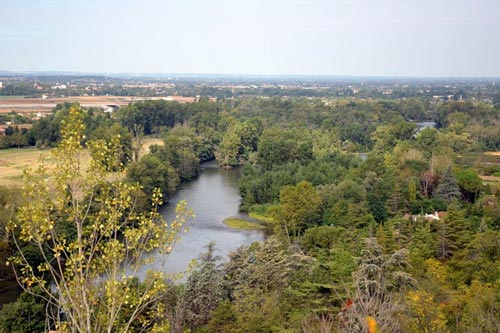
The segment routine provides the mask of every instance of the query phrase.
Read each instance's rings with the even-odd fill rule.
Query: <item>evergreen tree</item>
[[[441,182],[436,189],[435,196],[444,200],[449,204],[454,200],[458,200],[462,196],[456,180],[453,176],[451,169],[449,166],[445,173]]]
[[[183,314],[182,316],[187,327],[193,330],[207,324],[210,319],[212,313],[218,306],[223,297],[223,276],[221,268],[218,262],[222,259],[215,255],[216,248],[214,242],[210,242],[207,246],[207,252],[201,255],[199,268],[192,273],[188,280],[183,293],[181,293],[181,306]]]
[[[466,225],[465,216],[464,212],[455,200],[448,208],[447,217],[438,221],[438,245],[437,256],[438,258],[447,259],[452,257],[454,252],[464,247],[468,242],[470,238],[470,233]]]
[[[25,291],[20,296],[15,302],[7,304],[0,310],[0,333],[36,333],[45,331],[46,326],[45,325],[46,303],[41,297],[37,297]]]
[[[383,332],[400,332],[400,324],[393,317],[402,311],[403,297],[403,291],[414,283],[414,279],[405,271],[408,265],[407,258],[407,250],[403,249],[397,251],[391,254],[385,254],[382,248],[375,238],[367,238],[365,241],[365,246],[361,254],[358,269],[353,273],[354,285],[354,293],[349,306],[341,315],[341,321],[348,332],[367,332],[367,327],[366,318],[370,316],[374,317]]]

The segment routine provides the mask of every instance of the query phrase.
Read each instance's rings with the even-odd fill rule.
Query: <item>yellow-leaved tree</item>
[[[159,300],[169,292],[170,285],[166,273],[159,271],[143,273],[143,266],[152,261],[154,257],[146,255],[153,250],[168,255],[176,240],[176,236],[191,213],[183,202],[176,206],[177,219],[168,223],[162,220],[157,207],[163,202],[159,190],[152,194],[152,208],[146,211],[138,209],[139,186],[126,181],[125,176],[126,169],[119,160],[119,137],[107,142],[101,141],[89,142],[83,147],[84,134],[83,109],[74,104],[61,126],[62,141],[53,151],[51,157],[57,168],[49,174],[42,166],[33,174],[26,172],[23,190],[23,203],[9,229],[18,248],[17,255],[11,259],[20,284],[30,292],[36,286],[48,303],[47,320],[51,327],[64,332],[94,333],[101,332],[139,332],[162,324],[158,319],[163,312]],[[27,249],[37,252],[38,259],[35,265],[32,253],[27,253]],[[143,275],[143,279],[138,279],[139,274]]]

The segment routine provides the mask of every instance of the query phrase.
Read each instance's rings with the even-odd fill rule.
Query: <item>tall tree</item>
[[[280,193],[280,202],[276,217],[279,222],[280,220],[284,227],[288,236],[292,235],[296,236],[305,229],[316,224],[320,216],[320,210],[322,202],[320,195],[312,185],[312,184],[306,181],[302,181],[295,186],[284,186]]]
[[[148,212],[135,211],[135,196],[139,186],[125,182],[123,173],[108,174],[108,166],[116,162],[117,141],[110,145],[100,141],[92,143],[94,153],[88,167],[84,167],[83,160],[85,153],[81,144],[84,129],[82,109],[75,105],[70,108],[68,118],[62,122],[62,141],[53,154],[56,167],[53,175],[48,175],[42,166],[34,176],[26,172],[23,190],[24,199],[15,220],[10,226],[19,253],[12,260],[19,281],[26,290],[33,292],[34,285],[41,288],[43,296],[55,310],[52,317],[48,318],[60,330],[73,333],[124,332],[151,327],[158,313],[153,304],[169,290],[164,273],[158,272],[148,274],[144,281],[139,283],[136,277],[145,263],[150,261],[144,254],[155,249],[163,253],[169,253],[178,233],[189,214],[184,202],[176,208],[179,219],[168,224],[162,221],[156,207],[161,203],[161,194],[156,190],[152,196],[153,209]],[[40,254],[43,259],[41,264],[33,267],[20,243],[30,243]],[[50,176],[55,180],[51,190],[48,181]]]
[[[407,257],[407,251],[403,249],[390,254],[385,254],[382,248],[374,238],[366,238],[364,244],[364,248],[359,263],[358,269],[353,273],[354,285],[354,293],[348,305],[342,313],[340,319],[345,329],[349,332],[368,332],[366,320],[368,316],[375,318],[382,332],[400,332],[399,324],[393,317],[402,311],[403,301],[402,292],[416,282],[406,271],[408,267]]]
[[[455,179],[452,174],[451,167],[448,168],[442,178],[441,182],[437,187],[434,195],[437,197],[442,199],[448,203],[449,205],[452,201],[460,199],[462,195]]]
[[[462,192],[464,199],[469,202],[474,203],[478,197],[483,185],[482,179],[480,178],[475,170],[471,168],[463,170],[459,170],[455,173],[455,177]]]
[[[223,285],[223,272],[220,263],[221,257],[215,254],[216,249],[214,241],[207,245],[207,252],[200,256],[200,262],[197,269],[191,273],[185,286],[183,291],[180,295],[181,309],[184,311],[182,315],[185,326],[189,327],[192,331],[207,324],[211,317],[212,313],[223,299],[224,294]]]
[[[466,224],[465,215],[458,202],[454,201],[448,208],[446,217],[437,221],[438,229],[438,243],[437,256],[438,258],[447,259],[451,258],[456,251],[464,247],[464,246],[470,239],[470,232]]]

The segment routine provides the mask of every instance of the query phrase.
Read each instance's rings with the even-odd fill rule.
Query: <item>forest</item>
[[[268,98],[250,96],[182,104],[168,101],[144,101],[132,103],[111,114],[73,104],[59,104],[51,115],[33,122],[32,129],[11,128],[0,140],[1,148],[50,149],[59,168],[53,176],[42,169],[26,174],[23,188],[0,186],[0,279],[17,279],[25,290],[14,303],[5,304],[0,311],[0,332],[40,332],[47,328],[72,332],[376,332],[430,332],[500,332],[500,119],[500,106],[479,100],[434,100],[424,97],[386,99],[338,98],[328,102],[304,97],[275,96]],[[242,168],[240,181],[241,209],[274,231],[264,242],[238,248],[226,262],[216,254],[217,243],[207,244],[207,250],[182,280],[155,271],[140,280],[134,273],[138,267],[148,263],[143,253],[160,248],[167,256],[184,224],[194,213],[180,204],[177,221],[160,222],[158,208],[185,182],[198,176],[201,162],[215,159],[221,168]],[[139,156],[145,137],[161,137],[164,145],[152,145],[148,154]],[[88,153],[91,173],[81,167],[81,157]]]

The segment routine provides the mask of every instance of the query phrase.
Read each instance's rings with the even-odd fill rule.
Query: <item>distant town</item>
[[[112,112],[129,103],[147,99],[173,101],[188,103],[198,101],[201,97],[210,99],[214,101],[223,99],[266,98],[276,97],[287,98],[304,97],[328,104],[339,98],[356,99],[393,99],[422,98],[434,102],[451,100],[458,101],[477,101],[492,105],[500,102],[500,90],[496,78],[398,78],[315,76],[274,76],[179,74],[110,74],[104,75],[90,74],[41,72],[19,73],[0,71],[0,115],[0,124],[8,125],[21,121],[20,117],[14,117],[18,114],[23,116],[23,122],[38,119],[51,112],[57,104],[76,101],[85,107],[98,107],[107,112]],[[11,118],[4,115],[10,114]]]

